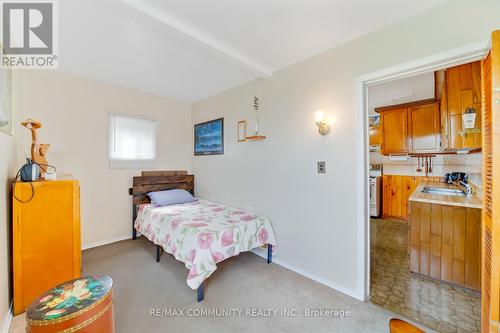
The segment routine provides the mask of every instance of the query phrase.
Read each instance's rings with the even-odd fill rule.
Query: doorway
[[[455,284],[443,282],[425,275],[410,273],[409,245],[411,236],[408,231],[408,217],[404,212],[411,203],[397,203],[384,208],[384,203],[380,204],[380,218],[371,220],[369,216],[373,203],[373,181],[370,187],[370,165],[382,165],[381,178],[383,174],[384,160],[370,161],[370,146],[369,142],[370,132],[370,89],[392,86],[401,86],[401,81],[417,80],[431,77],[435,83],[437,71],[479,60],[485,55],[487,42],[469,46],[419,61],[363,76],[358,81],[358,95],[360,103],[359,111],[363,113],[363,133],[366,139],[362,151],[366,162],[363,177],[365,193],[363,226],[365,259],[363,263],[365,275],[365,298],[389,310],[424,324],[430,328],[446,332],[456,332],[459,327],[470,332],[480,332],[481,305],[479,293]],[[427,170],[419,175],[408,175],[410,180],[393,177],[388,182],[394,182],[394,189],[403,187],[408,192],[414,192],[421,181],[443,181],[446,166],[433,164],[434,172],[429,164],[436,161],[436,157],[424,150],[420,157],[409,157],[406,151],[390,153],[391,160],[397,161],[390,166],[393,170],[391,176],[397,175],[396,169],[406,163],[397,163],[406,158],[414,161],[407,162],[413,169]],[[424,102],[416,107],[435,102],[437,98],[426,98],[426,96],[416,96],[412,102],[392,97],[392,105],[398,105],[424,100]],[[480,161],[481,157],[468,157],[469,161]],[[397,194],[401,201],[405,201],[404,194]],[[383,199],[386,189],[382,188],[380,195]],[[433,142],[427,138],[423,145]],[[475,166],[481,170],[481,164]],[[433,96],[436,89],[432,87]],[[447,160],[452,159],[446,155]]]

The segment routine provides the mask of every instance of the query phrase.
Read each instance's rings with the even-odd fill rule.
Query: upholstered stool
[[[411,324],[399,319],[393,318],[392,320],[391,318],[389,325],[390,329],[390,333],[424,333],[426,332],[422,330]]]
[[[66,282],[45,293],[31,304],[26,312],[27,322],[27,332],[32,333],[67,332],[106,333],[114,333],[114,321],[112,295],[112,279],[106,276],[87,276]]]

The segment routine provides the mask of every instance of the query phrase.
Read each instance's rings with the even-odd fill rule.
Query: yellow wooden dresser
[[[80,210],[79,182],[75,180],[56,180],[54,181],[39,181],[31,183],[15,183],[13,191],[13,264],[14,314],[19,314],[25,311],[32,301],[43,293],[61,283],[79,277],[81,270]]]

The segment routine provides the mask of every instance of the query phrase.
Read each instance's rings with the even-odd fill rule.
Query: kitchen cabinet
[[[394,106],[378,108],[375,110],[381,114],[381,153],[384,155],[414,153],[435,153],[441,151],[441,119],[439,102],[432,100],[425,100]]]
[[[408,120],[409,136],[408,140],[409,144],[409,150],[414,153],[428,153],[439,152],[441,148],[441,135],[439,106],[438,102],[411,107],[408,110]]]
[[[380,125],[375,125],[377,126],[371,126],[369,132],[369,145],[372,146],[380,146],[381,140],[381,132]]]
[[[385,155],[394,154],[403,154],[408,152],[408,107],[402,107],[400,108],[391,108],[386,110],[380,111],[381,117],[381,153]]]
[[[410,201],[410,271],[471,289],[479,291],[481,287],[481,209],[452,206],[424,202]]]
[[[448,144],[448,133],[449,129],[448,120],[448,110],[447,101],[448,97],[447,94],[446,71],[444,74],[445,78],[443,84],[442,92],[440,102],[439,100],[440,106],[440,113],[441,135],[441,150],[448,150],[449,145]]]
[[[432,100],[420,101],[393,106],[377,108],[376,110],[381,116],[381,153],[385,155],[413,153],[437,153],[445,151],[454,151],[462,149],[480,149],[482,145],[481,123],[482,119],[481,65],[479,61],[450,68],[446,70],[442,84],[440,100],[436,102]],[[476,116],[474,129],[463,129],[463,115],[470,109],[475,110]]]
[[[450,68],[446,70],[446,76],[444,93],[446,100],[444,101],[445,107],[441,109],[445,123],[443,129],[445,135],[443,138],[445,148],[449,150],[481,148],[482,143],[481,128],[482,101],[481,84],[481,65],[479,61],[472,63],[466,64]],[[462,116],[468,108],[473,108],[476,112],[475,128],[470,130],[463,131],[462,120]]]

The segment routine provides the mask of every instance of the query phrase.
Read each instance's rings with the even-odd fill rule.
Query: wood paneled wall
[[[383,217],[392,218],[406,219],[409,217],[408,200],[410,196],[422,181],[431,182],[442,182],[443,177],[408,176],[397,175],[384,175],[382,179],[382,213]]]
[[[481,289],[481,209],[475,209],[417,202],[411,201],[410,232],[410,271],[419,273],[436,279],[445,281],[476,290]]]

